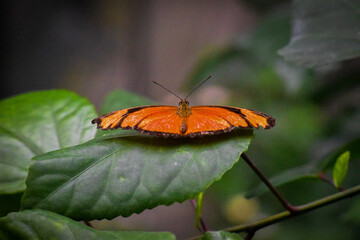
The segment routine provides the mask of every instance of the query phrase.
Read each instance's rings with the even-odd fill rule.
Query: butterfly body
[[[96,123],[98,128],[105,130],[110,129],[130,129],[138,131],[142,133],[158,136],[167,137],[194,137],[198,136],[219,134],[232,131],[235,127],[242,128],[259,128],[260,126],[266,129],[275,126],[275,119],[263,113],[247,109],[241,108],[221,106],[198,106],[190,107],[187,100],[181,100],[178,107],[174,106],[167,106],[161,105],[137,107],[120,110],[105,114],[94,119],[91,123]]]

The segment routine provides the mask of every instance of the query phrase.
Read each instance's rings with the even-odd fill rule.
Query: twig
[[[340,191],[342,191],[345,189],[341,187],[342,186],[336,187],[335,185],[332,179],[331,179],[327,176],[326,175],[324,172],[320,172],[317,176],[318,178],[334,187],[335,188]]]
[[[358,185],[343,191],[323,198],[304,205],[298,206],[296,208],[296,212],[285,211],[274,215],[251,223],[245,224],[240,225],[224,229],[224,231],[235,232],[239,233],[240,232],[244,232],[253,233],[258,230],[265,227],[273,224],[305,213],[327,205],[341,200],[347,198],[360,194],[360,185]],[[198,239],[203,236],[198,236],[190,239]]]
[[[257,167],[249,158],[245,153],[242,153],[241,156],[245,161],[252,169],[264,183],[281,203],[285,209],[291,212],[296,212],[298,208],[292,205],[288,202],[286,200],[279,192],[269,181],[265,176]]]

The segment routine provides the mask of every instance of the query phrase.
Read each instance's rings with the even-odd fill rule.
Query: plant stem
[[[225,231],[235,232],[252,231],[268,226],[275,223],[310,211],[325,206],[334,202],[342,200],[342,199],[351,197],[355,195],[360,194],[360,185],[351,188],[343,191],[323,198],[304,205],[296,206],[296,212],[285,211],[263,219],[256,221],[252,223],[246,224],[241,225],[225,229]]]
[[[265,176],[257,167],[249,158],[245,153],[242,153],[241,156],[245,161],[252,169],[257,175],[264,183],[270,190],[280,202],[287,211],[293,212],[297,211],[297,207],[292,206],[289,202],[286,201],[286,200],[279,192],[269,181]]]
[[[202,216],[200,216],[199,219],[202,229],[199,229],[200,231],[204,233],[205,232],[209,231],[210,230],[204,220]],[[196,212],[196,205],[197,207],[196,201],[195,199],[191,199],[191,203],[193,207],[195,210]]]
[[[285,211],[274,215],[251,223],[245,224],[240,225],[224,229],[224,231],[235,232],[239,233],[240,232],[247,232],[251,239],[253,233],[260,229],[278,222],[286,220],[286,219],[294,217],[316,209],[341,200],[347,198],[360,194],[360,184],[351,188],[323,198],[304,205],[298,206],[295,208],[297,209],[295,212]],[[198,236],[190,239],[198,239],[203,236]]]
[[[327,176],[326,175],[324,172],[320,172],[317,176],[318,178],[334,187],[335,188],[340,191],[342,191],[345,189],[341,187],[342,186],[336,187],[335,185],[332,179],[331,179]]]

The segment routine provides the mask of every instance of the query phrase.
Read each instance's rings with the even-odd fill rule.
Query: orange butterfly
[[[229,132],[236,127],[241,128],[258,128],[260,126],[267,130],[275,125],[275,119],[270,116],[260,112],[242,108],[223,106],[198,106],[190,107],[187,97],[211,77],[209,77],[189,93],[184,100],[161,85],[155,82],[155,83],[181,99],[178,107],[161,105],[135,107],[111,112],[98,117],[92,120],[92,124],[96,123],[98,128],[105,130],[110,129],[132,129],[146,134],[164,137],[195,137],[199,136],[220,134]]]

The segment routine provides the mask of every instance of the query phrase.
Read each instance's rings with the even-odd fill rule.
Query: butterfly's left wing
[[[105,130],[108,129],[132,129],[147,134],[167,137],[170,136],[175,137],[180,136],[180,128],[181,120],[179,115],[177,114],[178,108],[174,106],[165,106],[159,105],[157,106],[147,106],[137,107],[116,111],[109,113],[103,115],[94,119],[91,123],[97,123],[98,127]]]
[[[241,108],[222,106],[195,106],[190,108],[191,110],[191,114],[188,119],[188,129],[187,134],[195,136],[196,135],[214,134],[226,132],[231,131],[234,127],[245,128],[256,128],[263,127],[264,129],[268,129],[275,126],[275,119],[270,116],[263,113],[247,109]]]

